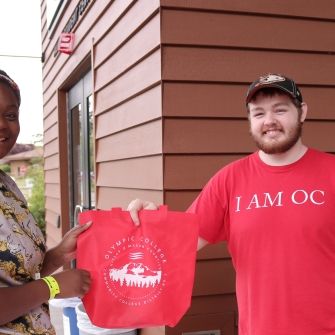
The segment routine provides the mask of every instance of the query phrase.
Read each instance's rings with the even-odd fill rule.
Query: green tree
[[[11,170],[10,165],[8,164],[0,164],[0,169],[5,172],[5,173],[10,174]]]
[[[42,160],[38,161],[34,161],[32,166],[28,170],[27,174],[27,178],[31,179],[33,184],[31,196],[26,200],[28,200],[29,208],[42,232],[45,234],[45,207],[44,184],[44,174],[43,169]]]

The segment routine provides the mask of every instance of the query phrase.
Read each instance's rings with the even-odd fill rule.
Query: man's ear
[[[306,103],[304,101],[301,105],[301,108],[302,112],[300,117],[300,121],[303,122],[304,122],[307,116],[308,107]]]

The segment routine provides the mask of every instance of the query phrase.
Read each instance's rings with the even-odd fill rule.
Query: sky
[[[0,10],[1,14],[0,27],[1,35],[0,42],[0,69],[4,70],[20,87],[21,94],[20,119],[21,131],[17,143],[34,143],[37,134],[43,134],[43,110],[42,87],[41,39],[40,6],[41,0],[0,0]]]

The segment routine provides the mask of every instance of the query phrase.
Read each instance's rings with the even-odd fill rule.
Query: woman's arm
[[[31,310],[41,305],[42,303],[47,302],[50,297],[50,292],[46,283],[41,279],[39,279],[22,285],[11,287],[0,288],[0,325],[5,324],[27,313]],[[60,292],[57,296],[57,298],[82,297],[88,290],[90,286],[90,273],[84,270],[73,269],[58,273],[52,276],[56,279],[60,289]]]
[[[46,283],[41,278],[25,284],[11,287],[0,288],[0,325],[9,322],[39,306],[50,298],[50,292]],[[90,227],[91,222],[84,225],[75,227],[65,234],[61,242],[56,247],[49,250],[45,256],[41,273],[41,277],[47,276],[68,262],[75,258],[77,243],[77,239],[79,235]],[[90,273],[84,270],[71,269],[53,275],[59,285],[60,291],[56,298],[82,297],[88,291],[90,284]]]
[[[13,287],[0,288],[0,325],[7,323],[15,319],[20,316],[26,314],[30,310],[35,308],[39,306],[44,302],[48,300],[49,296],[49,289],[45,283],[41,280],[37,280],[27,284]]]

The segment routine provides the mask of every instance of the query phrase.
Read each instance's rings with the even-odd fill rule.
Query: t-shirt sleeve
[[[188,209],[187,212],[198,214],[199,222],[199,236],[210,243],[216,243],[222,241],[227,240],[227,224],[225,221],[227,209],[227,203],[224,189],[222,182],[221,174],[219,173],[212,178],[203,189],[201,192]]]

